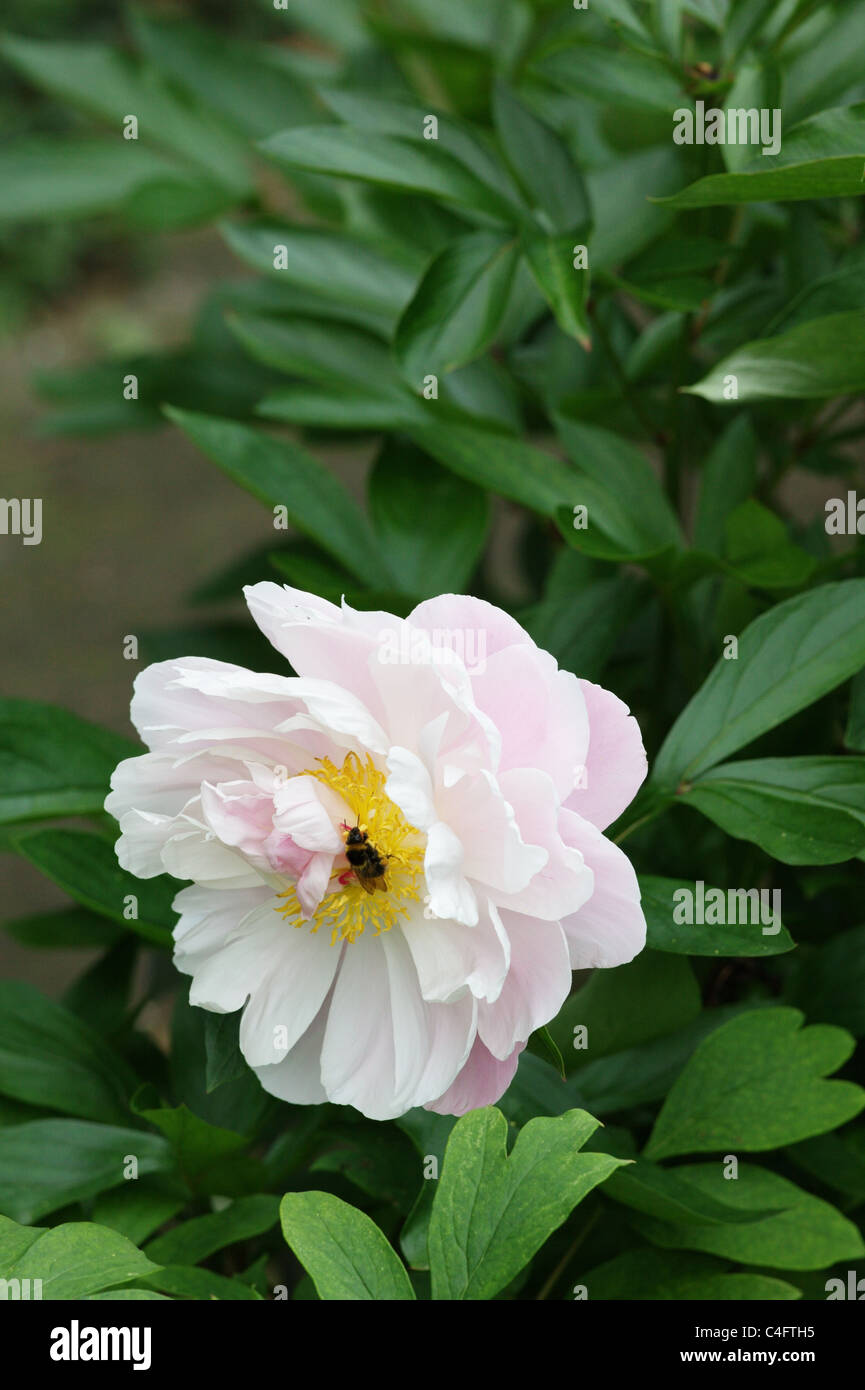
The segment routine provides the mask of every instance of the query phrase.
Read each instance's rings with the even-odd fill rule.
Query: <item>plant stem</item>
[[[557,1264],[537,1295],[536,1301],[545,1300],[550,1292],[573,1257],[595,1225],[600,1215],[601,1208],[597,1206],[584,1224],[582,1229],[575,1238],[565,1252],[562,1258]]]

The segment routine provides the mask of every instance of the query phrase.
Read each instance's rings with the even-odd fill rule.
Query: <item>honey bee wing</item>
[[[387,883],[384,874],[372,880],[372,886],[370,891],[377,889],[381,891],[387,891]]]
[[[375,892],[376,887],[383,881],[379,879],[373,879],[356,874],[357,881],[366,893],[371,894]]]

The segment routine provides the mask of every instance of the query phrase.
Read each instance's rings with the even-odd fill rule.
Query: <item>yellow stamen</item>
[[[408,912],[412,902],[419,901],[425,886],[423,870],[425,836],[406,820],[401,810],[384,793],[386,774],[376,767],[368,754],[364,762],[354,753],[349,753],[339,768],[328,758],[319,759],[320,766],[303,774],[314,777],[339,795],[354,814],[352,821],[368,834],[370,841],[386,860],[386,889],[368,895],[353,874],[333,891],[327,893],[311,918],[303,918],[294,883],[277,895],[284,903],[277,909],[296,929],[309,925],[314,934],[323,924],[331,928],[331,944],[354,941],[368,927],[374,927],[376,935],[392,929]]]

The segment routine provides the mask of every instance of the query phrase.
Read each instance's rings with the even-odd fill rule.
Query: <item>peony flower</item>
[[[117,852],[122,867],[143,878],[166,873],[192,882],[176,895],[175,963],[191,980],[190,1003],[220,1013],[243,1009],[239,1046],[267,1092],[292,1103],[347,1103],[373,1119],[393,1118],[416,1106],[454,1115],[493,1102],[506,1090],[530,1034],[554,1017],[570,992],[572,969],[619,966],[641,951],[646,935],[636,876],[625,854],[601,833],[628,805],[646,773],[639,727],[616,695],[562,670],[507,614],[476,598],[448,595],[421,603],[405,621],[381,612],[356,611],[272,582],[245,590],[253,618],[298,675],[257,674],[225,662],[191,657],[151,665],[136,679],[131,718],[150,751],[118,765],[105,807],[121,824]]]

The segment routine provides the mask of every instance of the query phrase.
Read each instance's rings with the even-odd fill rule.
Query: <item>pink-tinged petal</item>
[[[341,853],[345,843],[338,827],[349,812],[345,803],[329,788],[312,776],[297,776],[276,787],[274,799],[275,811],[274,828],[288,835],[304,849],[334,855]]]
[[[325,896],[333,871],[333,855],[326,853],[318,853],[313,855],[300,874],[296,886],[296,893],[303,917],[311,918]]]
[[[248,700],[242,692],[255,675],[229,663],[209,659],[189,657],[153,664],[136,676],[130,716],[143,741],[155,751],[179,741],[187,746],[213,742],[212,730],[222,730],[222,740],[235,736],[246,743],[246,757],[257,750],[253,738],[260,739],[259,752],[278,761],[285,760],[277,755],[285,741],[273,736],[273,728],[280,718],[286,718],[297,706],[283,694],[273,693],[269,699]],[[271,677],[272,682],[285,678]]]
[[[511,947],[511,966],[499,998],[492,1004],[480,1003],[478,1013],[478,1034],[494,1057],[503,1061],[511,1055],[516,1045],[526,1043],[532,1032],[548,1023],[558,1012],[569,994],[572,982],[568,946],[560,923],[544,921],[503,910],[501,916]]]
[[[478,704],[492,719],[501,734],[502,748],[499,772],[521,767],[532,767],[547,772],[556,786],[560,799],[566,798],[578,782],[590,745],[590,724],[581,683],[571,673],[559,670],[550,655],[534,646],[510,647],[492,656],[482,671],[473,677],[473,690]]]
[[[329,1100],[334,1103],[352,1105],[370,1118],[393,1118],[401,1112],[393,1106],[395,1071],[393,1030],[390,1025],[390,988],[381,937],[369,937],[365,934],[345,949],[328,1016],[321,1056],[321,1079]]]
[[[471,680],[460,662],[445,652],[443,661],[384,661],[387,649],[382,647],[378,658],[371,662],[370,670],[377,687],[383,722],[392,743],[422,753],[431,727],[436,729],[437,756],[464,768],[496,768],[500,753],[500,736],[493,720],[481,710],[475,700]]]
[[[504,1094],[514,1077],[523,1047],[516,1047],[510,1057],[504,1060],[495,1059],[478,1036],[475,1042],[468,1060],[456,1079],[444,1094],[434,1101],[426,1103],[424,1108],[438,1114],[460,1116],[474,1109],[493,1104]]]
[[[458,837],[442,822],[437,822],[428,831],[424,865],[426,882],[429,889],[430,908],[437,917],[455,921],[473,927],[478,921],[478,907],[476,894],[463,873],[463,847]]]
[[[289,925],[274,911],[271,903],[264,905],[245,923],[243,933],[233,939],[226,953],[237,972],[244,977],[249,988],[249,998],[241,1019],[239,1039],[241,1051],[251,1066],[262,1066],[281,1061],[311,1025],[332,985],[339,964],[340,948],[331,945],[327,935]],[[259,974],[257,938],[270,938],[267,971]]]
[[[452,921],[442,921],[428,915],[428,909],[418,910],[402,923],[401,929],[412,955],[422,996],[425,1000],[447,1003],[468,991],[479,999],[496,1000],[501,992],[510,962],[510,944],[494,905],[483,901],[479,906],[479,921],[475,927],[467,927]]]
[[[580,848],[595,877],[594,893],[588,903],[573,915],[563,919],[561,924],[569,943],[572,968],[615,967],[630,961],[644,948],[646,940],[646,923],[640,903],[640,892],[636,874],[628,858],[621,849],[603,836],[592,823],[566,810],[562,810],[560,824],[565,841]]]
[[[174,835],[164,846],[162,856],[164,870],[176,878],[191,880],[206,888],[228,890],[262,886],[262,875],[237,852],[223,845],[207,829],[194,827]]]
[[[258,888],[219,892],[193,885],[183,889],[175,896],[172,906],[179,915],[179,920],[173,931],[175,945],[174,962],[177,968],[185,974],[192,975],[226,944],[241,922],[256,908],[272,899],[272,891],[263,885]]]
[[[245,588],[244,594],[253,618],[270,642],[289,662],[298,675],[336,683],[357,696],[377,719],[381,715],[376,703],[377,692],[368,670],[382,630],[401,621],[388,614],[354,611],[347,606],[339,607],[303,591],[265,581]]]
[[[603,830],[620,816],[634,798],[647,773],[647,759],[638,724],[624,703],[616,696],[598,685],[582,679],[581,684],[588,709],[590,733],[583,785],[577,787],[565,803],[568,807]]]
[[[280,1099],[293,1104],[320,1104],[328,1099],[320,1078],[320,1061],[331,998],[330,993],[321,1006],[313,1022],[281,1062],[253,1068],[264,1090]]]
[[[504,798],[496,780],[489,772],[462,775],[454,782],[438,789],[436,800],[440,816],[460,842],[463,850],[463,872],[468,879],[505,895],[521,892],[548,861],[548,851],[541,846],[526,842],[512,808]]]
[[[579,850],[565,844],[559,831],[559,809],[555,786],[545,772],[523,768],[504,773],[499,778],[502,793],[513,809],[522,834],[532,843],[544,847],[549,857],[525,888],[506,897],[495,894],[496,900],[512,910],[555,922],[581,907],[592,896],[593,876]]]
[[[463,633],[462,643],[470,659],[473,655],[475,660],[469,663],[476,667],[482,656],[488,658],[504,648],[516,645],[535,645],[519,623],[500,609],[484,600],[469,596],[446,594],[422,602],[409,614],[408,623],[430,631]]]
[[[412,957],[401,931],[390,931],[381,937],[390,985],[390,1009],[394,1040],[394,1088],[393,1107],[399,1114],[420,1105],[449,1086],[467,1059],[476,1031],[476,1003],[471,994],[449,1004],[424,1001],[421,995]]]
[[[189,999],[190,1003],[218,1013],[234,1012],[242,1007],[258,984],[268,976],[279,931],[286,929],[283,920],[274,909],[280,904],[270,895],[236,921],[217,949],[208,950],[204,959],[195,961]],[[233,892],[224,896],[236,899],[241,896]],[[177,959],[179,968],[188,969]]]
[[[236,849],[244,856],[256,861],[264,862],[263,845],[272,829],[273,807],[272,798],[259,790],[254,783],[236,781],[213,785],[205,781],[201,789],[201,804],[204,821],[223,844]]]

